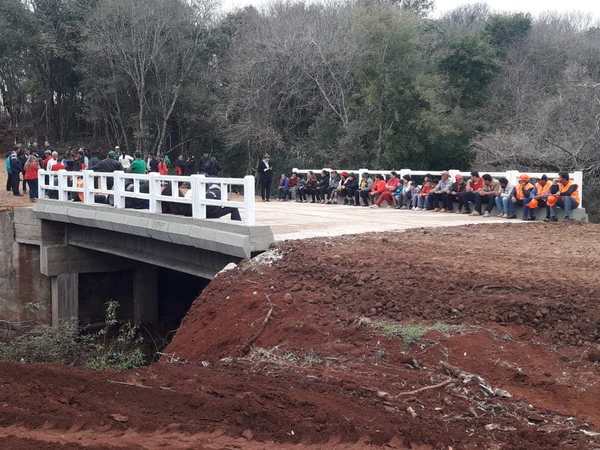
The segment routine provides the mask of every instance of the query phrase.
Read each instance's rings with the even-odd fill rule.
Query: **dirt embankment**
[[[600,368],[593,355],[600,341],[599,227],[591,225],[517,225],[512,224],[415,231],[286,243],[280,246],[271,261],[252,262],[218,276],[195,303],[159,365],[118,375],[42,366],[0,365],[0,445],[26,449],[31,441],[52,448],[160,448],[286,448],[359,449],[382,445],[399,449],[599,449],[600,413]]]

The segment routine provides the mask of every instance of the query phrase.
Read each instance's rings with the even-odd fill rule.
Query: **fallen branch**
[[[152,389],[152,387],[150,386],[145,385],[137,383],[124,382],[112,380],[107,380],[108,383],[112,384],[116,384],[130,386],[142,388],[147,389]]]
[[[393,397],[398,398],[396,397],[405,396],[413,395],[429,390],[440,388],[445,386],[455,381],[452,379],[448,379],[438,384],[437,384],[420,388],[412,391],[402,392]]]
[[[242,357],[247,355],[255,341],[257,340],[264,331],[270,319],[273,312],[273,307],[271,307],[268,312],[264,319],[260,328],[246,343],[240,350],[240,354]]]

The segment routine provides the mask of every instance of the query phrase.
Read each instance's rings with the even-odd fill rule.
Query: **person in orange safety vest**
[[[565,215],[565,220],[567,221],[571,220],[571,212],[575,209],[579,207],[580,203],[579,186],[571,180],[568,173],[560,173],[559,178],[551,189],[551,194],[547,199],[547,208],[550,221],[557,222],[556,211],[557,207],[563,208]]]
[[[535,216],[534,209],[529,207],[530,202],[535,199],[536,192],[535,187],[530,181],[530,177],[525,174],[519,175],[519,182],[515,187],[511,196],[512,206],[512,211],[515,211],[515,206],[523,206],[523,220],[530,221],[535,220]],[[512,214],[509,218],[516,218],[516,215]]]
[[[539,179],[534,185],[535,189],[535,195],[533,199],[529,202],[528,206],[530,210],[530,216],[535,218],[535,210],[538,208],[546,207],[548,198],[551,194],[551,189],[553,184],[548,179],[547,175],[542,175]],[[549,213],[547,209],[546,219],[549,219]]]

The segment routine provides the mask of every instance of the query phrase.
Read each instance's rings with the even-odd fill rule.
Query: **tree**
[[[496,60],[495,52],[484,38],[475,35],[465,37],[449,44],[449,54],[440,61],[440,68],[448,79],[448,85],[453,104],[462,108],[480,107],[485,101],[489,85],[499,73],[499,66]]]

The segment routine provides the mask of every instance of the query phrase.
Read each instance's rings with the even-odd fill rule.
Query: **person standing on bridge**
[[[263,201],[268,202],[270,201],[271,190],[272,186],[273,172],[272,168],[270,164],[270,154],[265,154],[264,158],[260,161],[257,169],[257,173],[259,177],[259,181],[261,193],[261,197]]]
[[[125,150],[121,151],[120,147],[116,145],[115,149],[115,153],[119,154],[118,160],[122,167],[124,171],[129,171],[129,170],[134,159],[133,157],[127,154],[126,154]]]
[[[130,172],[136,174],[146,174],[146,164],[141,153],[136,151],[135,155],[135,159],[131,162],[130,168]]]
[[[5,167],[7,178],[6,187],[6,191],[9,192],[12,190],[12,174],[10,164],[10,160],[12,152],[8,152],[6,155],[5,162]]]
[[[11,177],[10,175],[12,191],[14,196],[22,196],[19,190],[20,182],[20,175],[23,170],[21,163],[19,160],[16,152],[12,152],[10,158],[10,171]]]
[[[24,169],[24,179],[27,183],[29,188],[29,196],[32,201],[35,201],[38,197],[38,181],[39,161],[37,157],[33,154],[31,154],[25,164]]]

